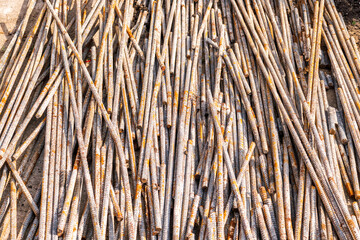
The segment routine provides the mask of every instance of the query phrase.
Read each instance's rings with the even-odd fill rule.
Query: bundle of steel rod
[[[350,36],[342,16],[337,10],[333,0],[45,0],[29,0],[25,15],[0,59],[0,239],[258,239],[360,239],[360,189],[359,184],[360,154],[360,54],[354,38]],[[41,184],[28,186],[33,179],[38,179]],[[36,22],[29,21],[35,13]]]

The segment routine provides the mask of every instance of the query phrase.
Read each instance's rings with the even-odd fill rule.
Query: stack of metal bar
[[[350,36],[343,18],[336,8],[333,0],[40,0],[29,0],[26,12],[0,60],[0,239],[271,239],[360,239],[360,191],[359,182],[360,160],[360,54],[354,38]],[[29,187],[29,181],[41,177],[41,184]],[[22,198],[28,202],[22,206],[18,203]],[[32,170],[37,166],[41,168],[40,174]],[[28,21],[36,13],[36,22]],[[19,211],[28,211],[27,215],[19,215]],[[35,4],[42,7],[37,13]]]

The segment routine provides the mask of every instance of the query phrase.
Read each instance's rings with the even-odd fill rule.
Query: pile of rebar
[[[29,0],[25,15],[0,59],[0,239],[230,239],[360,239],[360,192],[359,181],[360,159],[360,55],[354,38],[350,36],[345,23],[332,0],[39,0]],[[28,183],[35,178],[41,178],[41,185],[28,187]],[[28,200],[24,207],[19,204],[20,198]],[[28,211],[27,215],[19,215],[19,208]],[[34,171],[35,166],[40,166],[41,174]],[[36,22],[28,21],[36,13]]]

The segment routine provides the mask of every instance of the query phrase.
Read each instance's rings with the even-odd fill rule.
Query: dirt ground
[[[360,44],[360,1],[358,0],[335,0],[337,9],[341,12],[347,25],[349,31],[352,37],[353,36],[354,36],[358,45]]]
[[[6,47],[11,39],[14,32],[21,21],[22,17],[25,13],[29,0],[0,0],[0,56],[3,51],[5,51]],[[360,45],[360,0],[335,0],[338,9],[343,15],[349,31],[351,35],[355,37],[356,42]],[[41,182],[42,170],[42,161],[38,161],[34,169],[34,171],[27,185],[32,195],[34,195]],[[18,219],[21,219],[18,225],[20,228],[22,220],[26,215],[28,209],[28,205],[24,197],[19,200],[18,211]],[[36,18],[36,13],[38,13],[43,5],[42,1],[37,0],[37,3],[35,7],[35,11],[30,18],[30,27],[31,27]]]

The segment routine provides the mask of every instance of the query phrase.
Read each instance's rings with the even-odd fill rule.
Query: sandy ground
[[[22,17],[25,14],[29,0],[0,0],[0,51],[3,52],[11,39],[19,24],[21,23]],[[41,10],[43,3],[42,1],[36,0],[35,10],[31,16],[29,21],[29,25],[28,29],[32,27],[36,18],[37,13]]]
[[[10,39],[15,28],[19,23],[18,24],[18,19],[20,20],[19,16],[22,11],[23,13],[26,8],[26,6],[27,0],[20,0],[14,1],[0,0],[0,43],[1,49],[5,48],[4,44]]]

